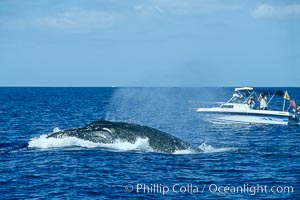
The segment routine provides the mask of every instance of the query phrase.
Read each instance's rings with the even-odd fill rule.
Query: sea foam
[[[229,147],[225,148],[216,148],[212,146],[207,144],[205,142],[201,144],[198,148],[204,152],[202,153],[217,153],[224,152],[233,151],[236,149],[234,148]]]
[[[43,149],[54,148],[71,147],[94,148],[100,147],[115,150],[123,151],[138,150],[149,151],[153,151],[153,150],[150,146],[148,140],[148,138],[137,138],[137,139],[134,143],[130,143],[130,142],[117,139],[111,143],[103,144],[105,143],[96,143],[74,137],[54,138],[51,137],[47,138],[47,135],[41,135],[41,136],[34,138],[31,139],[28,144],[28,147],[33,148],[39,148]]]

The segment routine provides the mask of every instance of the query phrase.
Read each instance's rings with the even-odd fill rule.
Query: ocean
[[[228,100],[232,95],[234,88],[129,88],[85,88],[1,87],[0,95],[0,199],[101,199],[118,198],[127,199],[148,198],[163,199],[167,198],[178,199],[186,198],[191,199],[251,199],[255,198],[274,199],[296,199],[300,197],[300,126],[249,124],[219,124],[207,122],[196,111],[199,102],[220,102]],[[176,153],[153,152],[145,140],[133,144],[122,141],[117,141],[109,146],[97,144],[74,138],[50,139],[45,137],[55,131],[81,127],[100,119],[118,122],[126,122],[148,126],[166,132],[200,148],[202,152],[198,153],[187,151]],[[291,97],[300,103],[300,88],[283,88],[288,90]]]

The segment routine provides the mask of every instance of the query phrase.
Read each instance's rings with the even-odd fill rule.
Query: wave
[[[42,135],[36,138],[32,138],[28,143],[28,147],[31,148],[49,149],[54,148],[80,147],[85,148],[104,148],[113,151],[132,151],[153,152],[160,153],[153,150],[149,143],[148,138],[139,138],[133,143],[117,139],[112,143],[96,143],[74,137],[54,138],[47,138],[47,135]],[[232,151],[234,148],[216,148],[203,142],[198,148],[203,152],[199,153],[216,153],[221,152]],[[200,154],[192,149],[187,149],[185,150],[178,150],[172,153],[175,154],[180,154],[178,155],[187,154]]]
[[[0,143],[0,151],[1,153],[5,153],[20,150],[18,149],[23,149],[28,147],[28,144],[26,143]]]

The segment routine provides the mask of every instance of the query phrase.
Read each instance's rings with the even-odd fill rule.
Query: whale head
[[[154,151],[158,152],[169,153],[173,153],[179,150],[190,150],[199,151],[199,149],[188,143],[176,137],[162,131],[149,127],[140,125],[121,122],[114,122],[99,120],[85,126],[81,128],[65,130],[53,133],[48,136],[48,138],[51,137],[57,138],[74,137],[89,141],[96,143],[110,144],[118,140],[134,143],[139,139],[148,139],[149,144]]]

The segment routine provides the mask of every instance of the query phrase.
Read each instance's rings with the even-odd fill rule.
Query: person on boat
[[[267,98],[264,93],[261,93],[259,96],[258,101],[259,99],[260,105],[260,110],[267,110],[268,109],[267,106]]]
[[[290,100],[290,104],[293,108],[293,110],[295,114],[299,114],[300,112],[300,106],[297,106],[296,101],[294,100]]]
[[[247,101],[249,102],[247,102],[251,109],[254,109],[256,101],[255,103],[255,101],[254,97],[252,97]]]

